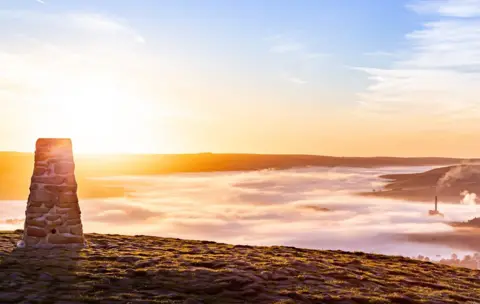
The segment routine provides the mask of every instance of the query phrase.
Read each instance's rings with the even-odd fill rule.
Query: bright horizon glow
[[[55,108],[55,121],[36,132],[36,137],[70,137],[75,143],[76,151],[81,153],[90,152],[97,154],[102,154],[119,152],[137,153],[147,151],[154,151],[151,145],[142,138],[136,135],[141,134],[148,134],[148,125],[146,121],[146,114],[150,113],[143,101],[134,102],[134,98],[115,86],[90,84],[84,84],[80,86],[87,89],[71,95],[74,90],[56,88],[52,92],[45,95],[45,101]],[[135,109],[132,105],[143,105],[145,113],[137,113],[139,119],[129,122],[129,117]],[[63,128],[57,128],[60,122]],[[126,139],[131,142],[126,146]]]
[[[72,137],[76,151],[83,154],[253,153],[264,154],[303,154],[345,156],[414,156],[479,157],[480,147],[476,144],[480,138],[480,103],[477,98],[480,79],[480,33],[480,0],[407,0],[403,1],[351,0],[346,3],[331,0],[317,1],[303,0],[294,5],[287,1],[276,3],[248,0],[235,4],[235,9],[220,0],[169,2],[146,0],[125,3],[112,0],[71,2],[56,0],[34,1],[2,1],[0,8],[0,27],[10,29],[0,32],[0,151],[31,151],[38,137]]]

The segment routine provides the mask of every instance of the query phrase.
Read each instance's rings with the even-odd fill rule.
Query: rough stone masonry
[[[75,166],[73,156],[71,139],[49,138],[39,138],[36,143],[35,160],[26,212],[26,216],[23,239],[24,247],[42,248],[63,247],[83,247],[85,243],[81,218],[81,214],[77,194],[77,185],[74,173]]]

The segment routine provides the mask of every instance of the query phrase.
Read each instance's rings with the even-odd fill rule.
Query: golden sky
[[[0,150],[33,151],[35,140],[40,137],[71,137],[77,153],[173,153],[222,152],[335,155],[354,156],[445,156],[474,157],[480,153],[478,118],[478,86],[480,75],[476,66],[480,59],[478,25],[462,12],[471,10],[447,1],[439,1],[432,4],[419,0],[415,5],[394,7],[399,15],[391,16],[398,24],[375,37],[366,37],[366,29],[358,28],[363,15],[351,15],[349,22],[339,25],[336,37],[306,9],[292,12],[291,20],[276,19],[277,10],[266,14],[268,25],[252,19],[252,25],[239,28],[232,17],[246,18],[247,4],[243,3],[235,13],[222,6],[216,6],[229,20],[214,16],[201,19],[198,10],[183,11],[173,4],[166,5],[165,12],[138,8],[134,10],[126,4],[116,6],[110,1],[100,4],[90,1],[75,5],[57,1],[9,2],[8,7],[0,8],[0,28],[9,28],[0,34]],[[323,9],[347,14],[346,7],[326,3]],[[411,21],[412,15],[422,19],[428,13],[434,21]],[[300,30],[285,26],[294,19]],[[329,43],[320,39],[329,36]],[[343,31],[350,33],[342,38]]]

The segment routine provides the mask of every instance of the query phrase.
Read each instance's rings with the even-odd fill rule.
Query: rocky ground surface
[[[52,303],[61,304],[84,303],[182,303],[186,304],[205,303],[340,303],[344,304],[373,303],[480,303],[480,271],[438,264],[401,257],[386,256],[354,252],[306,250],[289,247],[263,247],[237,246],[204,241],[195,241],[143,236],[133,236],[86,234],[90,247],[78,251],[38,249],[34,250],[16,249],[15,244],[21,237],[21,231],[11,232],[0,232],[0,303]]]

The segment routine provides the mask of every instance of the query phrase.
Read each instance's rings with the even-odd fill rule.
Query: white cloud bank
[[[446,231],[451,229],[442,222],[449,220],[463,220],[472,218],[475,214],[471,207],[466,205],[439,205],[440,210],[446,215],[445,219],[426,216],[432,205],[363,198],[349,195],[351,191],[371,191],[372,184],[378,183],[377,175],[389,172],[401,173],[407,169],[342,169],[309,168],[278,171],[236,172],[168,175],[148,177],[133,177],[111,178],[134,190],[132,197],[113,199],[81,200],[81,208],[86,232],[135,234],[142,234],[195,239],[201,239],[240,244],[269,245],[287,245],[313,248],[355,250],[412,256],[421,254],[433,257],[438,254],[449,257],[453,250],[444,247],[405,243],[391,238],[395,233]],[[0,229],[21,228],[21,222],[6,223],[6,219],[20,219],[24,213],[25,202],[0,202],[5,213],[0,214]],[[425,167],[412,170],[424,171]],[[332,211],[323,211],[325,207]]]
[[[469,119],[475,119],[479,117],[480,111],[480,103],[478,99],[480,91],[480,32],[480,1],[476,0],[428,0],[416,2],[408,6],[413,12],[420,14],[430,14],[436,16],[437,20],[424,23],[421,28],[406,35],[406,39],[409,45],[407,50],[402,51],[402,58],[393,61],[390,68],[381,68],[363,67],[358,69],[368,74],[372,83],[365,92],[359,94],[360,103],[365,110],[386,117],[394,115],[420,115],[439,118],[445,123],[460,123]]]

